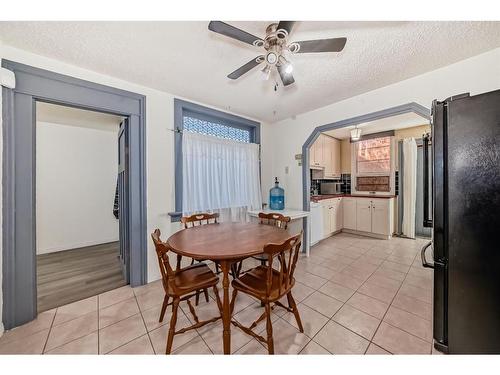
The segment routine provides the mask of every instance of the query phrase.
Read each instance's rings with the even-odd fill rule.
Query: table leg
[[[224,354],[231,354],[231,349],[230,338],[231,340],[230,331],[230,322],[231,318],[230,311],[229,283],[229,275],[231,264],[229,261],[222,261],[220,265],[222,269],[223,275],[223,312],[222,316],[223,326],[223,348]]]

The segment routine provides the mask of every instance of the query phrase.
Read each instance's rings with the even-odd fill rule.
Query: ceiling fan
[[[338,52],[342,51],[347,41],[346,37],[325,39],[301,41],[289,43],[288,38],[296,21],[282,21],[270,24],[266,29],[266,34],[264,38],[260,38],[226,23],[219,21],[211,21],[208,26],[209,30],[249,44],[258,47],[263,47],[266,53],[258,56],[245,64],[228,75],[228,78],[235,80],[259,65],[265,62],[265,65],[261,71],[264,79],[269,79],[272,69],[276,68],[285,87],[295,82],[292,74],[293,68],[291,63],[284,55],[289,52],[290,54],[301,53]]]

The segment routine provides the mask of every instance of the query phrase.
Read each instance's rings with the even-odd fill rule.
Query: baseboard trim
[[[75,243],[73,244],[56,247],[47,249],[44,249],[40,251],[37,250],[36,256],[37,255],[41,255],[53,253],[62,251],[71,250],[87,247],[105,244],[107,243],[118,242],[120,238],[114,238],[110,239],[105,239],[97,241],[92,241]]]
[[[364,236],[369,237],[387,240],[391,239],[393,237],[390,235],[383,235],[369,232],[359,231],[347,229],[343,228],[345,229],[342,229],[342,232]]]

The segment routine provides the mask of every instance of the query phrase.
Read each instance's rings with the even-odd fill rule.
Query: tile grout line
[[[98,330],[97,330],[90,332],[82,336],[80,336],[64,343],[65,344],[62,344],[50,349],[49,352],[62,347],[66,345],[74,342],[80,339],[82,339],[95,333],[99,334],[98,333]]]
[[[385,256],[385,258],[379,258],[384,260],[378,266],[364,281],[358,288],[354,290],[354,292],[342,305],[336,312],[316,333],[308,342],[302,349],[299,353],[303,351],[306,346],[312,341],[313,341],[324,349],[331,353],[331,352],[315,341],[313,340],[323,329],[331,320],[335,323],[340,325],[344,328],[348,330],[358,336],[368,341],[369,341],[367,348],[365,351],[365,355],[368,348],[371,344],[378,346],[379,348],[380,346],[374,343],[373,343],[373,339],[381,324],[387,312],[392,305],[392,303],[403,284],[406,279],[406,277],[410,270],[417,255],[417,253],[416,252],[412,262],[413,263],[409,267],[408,271],[405,272],[405,277],[402,281],[401,284],[396,292],[396,293],[389,304],[387,309],[384,315],[380,321],[380,322],[371,339],[369,340],[348,328],[337,322],[333,320],[333,317],[345,306],[352,296],[353,295],[357,292],[361,294],[366,295],[358,291],[360,287],[366,283],[371,276],[378,270],[379,270],[387,259],[389,257],[393,254],[396,249],[393,250],[393,251]],[[353,261],[350,265],[356,261],[363,256],[368,252],[373,249],[374,246],[369,247],[371,248],[366,249],[366,251],[360,255],[355,259]],[[296,328],[288,322],[281,317],[278,318],[280,318],[287,323],[293,327]],[[323,293],[318,289],[314,291],[316,291],[325,295],[327,294]],[[338,285],[343,286],[343,285],[335,283],[330,280],[327,280],[333,283]],[[299,303],[301,303],[306,299],[309,297],[309,296],[305,298],[303,298],[305,299]],[[380,301],[374,297],[368,296],[377,300]],[[331,296],[328,297],[336,299],[335,298]],[[368,315],[372,316],[371,314],[365,313]],[[321,276],[315,275],[316,276],[320,277]],[[326,317],[326,316],[320,313],[322,315]],[[387,349],[381,348],[385,350]],[[312,310],[316,311],[315,309]],[[398,262],[393,262],[396,263]],[[307,272],[309,271],[304,271]]]
[[[100,333],[101,329],[99,326],[99,309],[97,310],[98,320],[97,330],[91,332],[82,336],[80,336],[64,343],[55,347],[50,350],[56,349],[87,336],[88,336],[94,333],[98,333],[98,354],[107,354],[105,353],[100,353],[99,345],[100,341]],[[141,318],[142,316],[141,310],[139,307],[139,313],[133,314],[129,316],[119,320],[102,328],[103,329],[107,328],[113,325],[124,321],[125,320],[135,316],[141,314]],[[93,311],[86,314],[84,314],[76,318],[72,319],[60,324],[61,325],[72,321],[82,317],[93,313]],[[126,301],[126,300],[121,301],[105,307],[106,308],[117,304]],[[119,346],[120,347],[125,345],[136,339],[137,337]],[[128,299],[136,298],[132,297]],[[147,330],[146,328],[146,332],[149,333]],[[115,350],[116,348],[112,349]]]
[[[400,290],[402,287],[411,267],[410,265],[410,267],[406,273],[405,272],[405,277],[402,282],[396,293],[392,299],[390,303],[388,308],[381,319],[379,324],[376,329],[372,338],[369,343],[372,344],[376,345],[389,352],[390,351],[375,343],[373,343],[373,340],[380,327],[380,326],[384,320],[384,319],[387,314]],[[395,327],[415,337],[418,337],[398,327]],[[412,262],[413,263],[416,258],[418,253],[416,253]],[[384,322],[387,324],[392,326],[390,323]],[[368,351],[368,346],[367,349]],[[366,350],[365,353],[366,355]]]
[[[139,312],[131,315],[125,318],[119,320],[115,322],[104,327],[102,328],[105,329],[111,326],[133,317],[140,315],[144,325],[146,332],[145,334],[136,337],[124,343],[113,349],[107,353],[103,353],[103,354],[107,354],[117,349],[126,345],[140,337],[145,336],[143,335],[148,335],[151,344],[153,348],[153,353],[154,351],[156,355],[156,352],[149,336],[150,331],[148,331],[148,329],[145,323],[144,318],[142,314],[142,311],[135,296],[133,298],[134,298],[138,307]],[[163,325],[158,327],[151,331],[151,332],[161,328]],[[149,308],[153,310],[154,307]],[[183,310],[182,313],[184,314]],[[128,299],[132,299],[132,297],[131,298]],[[150,309],[145,309],[148,310]]]
[[[64,307],[71,304],[81,302],[81,301],[95,297],[99,300],[100,293],[96,295],[92,296],[64,305],[54,308],[57,310],[56,311],[60,308]],[[61,326],[60,325],[68,323],[72,321],[80,318],[93,312],[93,311],[86,313],[67,320],[53,327]],[[133,298],[131,297],[130,297],[123,300],[121,300],[106,306],[103,309],[110,307],[123,302],[127,300]],[[116,290],[122,288],[123,286],[121,287],[113,290]],[[108,292],[103,292],[106,293],[111,291],[106,291]],[[98,307],[97,312],[99,309]],[[46,310],[49,311],[51,310]]]
[[[148,339],[152,348],[154,354],[155,353],[156,354],[154,347],[153,347],[145,321],[135,295],[134,296],[134,301],[135,301],[138,308],[139,313],[137,313],[140,315],[144,325],[146,333],[137,337],[136,337],[131,340],[124,343],[113,349],[107,353],[103,354],[108,354],[118,349],[143,336],[146,335],[148,336]],[[128,317],[117,322],[116,323],[117,323],[134,316],[138,314],[134,314]],[[108,327],[114,324],[116,324],[114,323],[112,324],[102,328],[104,328]],[[100,332],[100,327],[99,330]]]
[[[371,339],[369,340],[348,328],[349,327],[346,327],[340,323],[333,320],[334,316],[343,308],[356,292],[357,292],[364,295],[366,295],[358,291],[360,287],[361,288],[367,281],[382,265],[387,259],[389,256],[393,254],[395,250],[393,250],[390,254],[386,255],[383,262],[372,272],[358,288],[354,290],[354,292],[342,305],[323,327],[315,334],[311,340],[312,341],[325,326],[331,321],[342,326],[344,328],[348,330],[358,336],[368,341],[370,341],[369,342],[366,349],[364,353],[365,355],[368,348],[372,342],[373,338],[378,330],[382,321],[383,321],[383,318],[392,304],[392,300],[391,299],[391,304],[389,304],[388,308],[385,313],[375,331]],[[358,260],[360,257],[364,255],[371,250],[375,246],[372,246],[372,247],[368,249],[357,258],[354,261]],[[400,288],[399,286],[398,290],[398,292],[402,285],[402,283],[401,282]],[[393,298],[394,299],[397,294],[397,291],[395,295]],[[314,341],[317,344],[321,346],[321,345]],[[323,293],[318,290],[317,289],[318,292]],[[367,313],[365,313],[371,316],[373,316]],[[333,297],[329,296],[331,297],[329,298],[335,298]],[[406,280],[406,276],[405,274],[405,278]],[[416,258],[416,253],[415,256]]]
[[[194,329],[194,330],[198,336],[198,337],[194,337],[190,340],[185,343],[172,352],[171,354],[175,354],[176,351],[184,347],[188,344],[189,344],[193,341],[199,337],[207,347],[212,354],[215,354],[211,348],[198,331],[198,329]],[[188,322],[192,323],[191,319],[189,317],[179,304],[179,308],[184,316],[188,321]],[[152,349],[156,352],[154,348]],[[211,298],[211,295],[208,296]],[[213,297],[212,300],[213,298],[215,302],[215,300]],[[217,322],[212,322],[215,323]],[[149,331],[148,334],[149,336]]]
[[[347,327],[346,327],[340,323],[333,320],[333,318],[347,303],[350,299],[365,282],[372,276],[374,272],[380,268],[381,264],[365,279],[365,281],[356,289],[355,289],[353,294],[344,302],[342,304],[340,307],[334,314],[331,318],[328,318],[328,320],[310,339],[306,345],[302,349],[299,353],[312,341],[313,341],[318,345],[322,347],[330,353],[335,354],[336,353],[332,353],[321,345],[315,341],[313,340],[323,329],[331,320],[335,323],[340,325],[351,332],[365,340],[367,340],[366,338],[353,331]],[[361,256],[367,254],[365,253],[372,249],[370,248],[357,258],[353,260],[353,262],[359,259]],[[337,285],[343,286],[343,285],[335,283],[330,280],[327,280]],[[296,328],[288,322],[283,319],[281,320],[283,320],[290,325],[295,328]],[[327,294],[320,292],[318,288],[316,291],[325,295]],[[299,304],[303,302],[307,297],[299,303]],[[336,299],[335,297],[329,296],[331,298]],[[376,330],[375,329],[374,336],[376,332]],[[367,348],[371,342],[371,340],[368,345]],[[320,313],[322,315],[326,317],[326,316]],[[308,337],[310,336],[305,335]]]
[[[208,348],[211,353],[214,354],[215,354],[212,349],[205,340],[201,334],[198,329],[195,329],[195,330],[197,334],[204,343]],[[187,342],[189,343],[196,339],[196,337],[192,339]],[[216,298],[212,298],[214,300],[212,303],[216,302],[215,299]],[[189,321],[190,321],[189,317],[185,314]],[[214,322],[212,323],[218,323],[216,322],[218,321]],[[181,346],[183,346],[187,344],[187,343],[183,345]],[[208,296],[211,297],[211,295]],[[207,302],[210,303],[210,302],[211,301]],[[222,314],[221,317],[222,319]],[[210,324],[212,324],[211,322]],[[201,326],[200,328],[202,328]]]
[[[42,349],[42,354],[45,354],[46,347],[52,330],[53,324],[55,320],[58,309],[57,307],[56,310],[52,319],[51,324],[49,328],[49,329],[46,340],[45,341],[44,345]]]
[[[152,349],[154,354],[156,355],[157,354],[151,339],[148,328],[146,324],[144,319],[143,312],[141,309],[137,300],[137,297],[134,292],[134,298],[136,302],[137,306],[143,320],[146,330],[146,334],[150,343]],[[158,327],[159,328],[162,326]]]
[[[379,258],[379,259],[383,259],[383,263],[382,261],[370,274],[357,289],[354,289],[354,292],[342,305],[330,319],[326,316],[317,311],[313,308],[310,307],[305,304],[304,305],[319,313],[329,319],[313,336],[314,337],[310,338],[306,335],[309,339],[309,340],[306,344],[299,352],[300,353],[309,345],[311,341],[314,341],[314,343],[331,353],[331,352],[315,341],[313,340],[323,329],[330,321],[332,321],[337,324],[348,330],[354,334],[362,338],[363,339],[368,341],[367,349],[365,351],[365,355],[368,348],[372,343],[377,346],[381,347],[375,343],[373,343],[373,339],[381,324],[387,312],[392,305],[392,303],[399,291],[403,284],[406,279],[406,277],[410,270],[417,255],[417,253],[415,253],[412,263],[409,267],[408,271],[405,272],[405,278],[402,280],[400,285],[394,296],[391,301],[388,305],[388,307],[384,315],[380,320],[379,324],[375,330],[373,336],[368,340],[364,337],[353,331],[347,327],[346,327],[340,323],[333,320],[333,318],[347,303],[356,292],[357,292],[366,296],[366,295],[360,292],[358,292],[359,288],[364,285],[373,274],[382,267],[382,265],[386,262],[388,257],[389,257],[393,254],[396,249],[394,249],[383,258]],[[352,261],[350,265],[356,261],[363,256],[368,252],[374,248],[376,246],[371,246],[371,247],[367,249],[363,249],[361,250],[366,250],[365,252],[360,254],[357,258]],[[298,329],[295,327],[287,321],[281,316],[277,317],[294,328]],[[317,291],[318,292],[327,296],[331,298],[336,299],[335,297],[329,296],[322,292],[318,289],[314,290],[313,293]],[[318,277],[323,277],[319,276],[307,271],[303,271]],[[309,295],[303,299],[300,303],[304,303],[302,302],[307,299],[310,295]],[[327,281],[331,282],[338,285],[343,286],[343,285],[335,283],[329,279]],[[373,298],[379,301],[378,299],[370,296],[367,297]],[[297,281],[301,284],[306,285],[299,281]],[[373,316],[373,315],[366,313],[368,315]],[[380,301],[386,303],[388,302],[382,301]],[[309,288],[314,289],[314,288],[309,287]],[[388,352],[392,354],[389,350]],[[394,262],[392,263],[396,263],[398,262]],[[402,264],[406,266],[408,265]],[[381,348],[385,350],[387,349]],[[341,273],[342,271],[338,272]],[[354,276],[351,277],[355,278]],[[334,271],[336,270],[331,270]],[[398,272],[400,271],[395,271]]]

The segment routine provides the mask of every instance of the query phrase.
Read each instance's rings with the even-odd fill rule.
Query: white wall
[[[118,221],[112,213],[118,172],[117,142],[119,123],[115,123],[113,127],[105,126],[101,129],[65,124],[36,121],[36,222],[37,254],[41,254],[116,241],[120,238]],[[99,123],[93,124],[98,127]]]
[[[411,102],[416,102],[430,109],[433,99],[444,99],[452,95],[468,92],[472,95],[484,92],[500,89],[500,48],[491,51],[404,81],[353,97],[342,101],[298,116],[294,119],[287,119],[271,125],[268,132],[270,141],[268,147],[273,150],[272,156],[267,155],[263,163],[272,165],[271,175],[279,176],[283,182],[288,208],[302,208],[302,170],[294,159],[294,154],[301,153],[302,145],[315,127]],[[285,175],[285,166],[289,166],[289,174]]]

